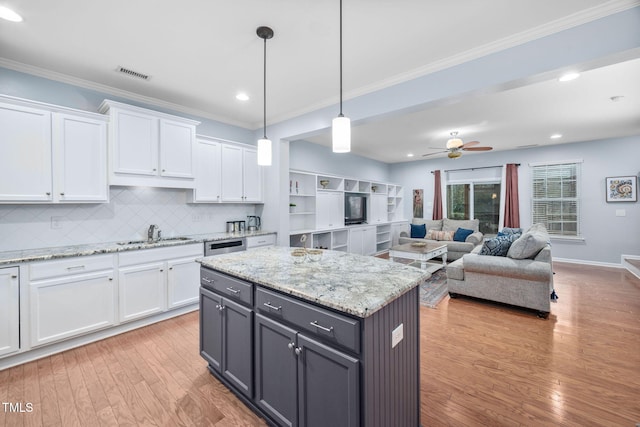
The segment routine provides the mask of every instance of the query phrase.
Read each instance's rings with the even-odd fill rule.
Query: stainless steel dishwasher
[[[210,256],[217,255],[234,252],[242,251],[246,251],[246,243],[245,238],[233,238],[229,239],[210,241],[204,241],[204,256]]]

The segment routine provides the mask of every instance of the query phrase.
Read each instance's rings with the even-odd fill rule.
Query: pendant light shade
[[[257,161],[258,165],[269,166],[272,164],[272,144],[271,140],[267,139],[259,139],[257,147]]]
[[[332,146],[333,152],[338,153],[345,153],[350,152],[351,130],[350,123],[350,119],[341,115],[333,119],[332,124]]]
[[[336,153],[345,153],[350,152],[351,144],[351,138],[350,119],[344,116],[342,110],[342,91],[343,93],[342,84],[342,73],[343,63],[342,59],[343,55],[342,50],[342,0],[340,0],[340,61],[340,112],[338,116],[332,120],[332,150]]]
[[[266,41],[273,37],[274,33],[272,29],[268,27],[262,26],[257,28],[256,32],[258,36],[264,40],[263,83],[264,92],[263,93],[263,105],[264,129],[263,138],[258,140],[257,149],[257,161],[258,165],[269,166],[272,164],[272,144],[266,135],[266,59]]]

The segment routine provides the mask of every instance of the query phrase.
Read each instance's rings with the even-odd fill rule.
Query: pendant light
[[[342,85],[342,71],[343,65],[342,56],[343,58],[342,49],[342,0],[340,0],[340,27],[339,31],[340,37],[340,112],[338,116],[332,120],[332,150],[336,153],[345,153],[350,152],[351,142],[351,132],[350,119],[344,116],[342,110],[342,94],[343,90]]]
[[[266,137],[266,60],[266,40],[272,38],[274,34],[273,30],[270,27],[262,26],[257,28],[256,32],[258,36],[264,40],[264,58],[263,89],[264,87],[263,98],[264,128],[263,138],[258,140],[257,147],[257,161],[258,165],[269,166],[272,164],[272,142]]]

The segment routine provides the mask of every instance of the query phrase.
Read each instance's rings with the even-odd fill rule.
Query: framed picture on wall
[[[423,189],[413,189],[413,218],[423,218],[424,213],[423,210]]]
[[[606,202],[637,202],[637,176],[621,176],[619,177],[605,177],[606,185]]]

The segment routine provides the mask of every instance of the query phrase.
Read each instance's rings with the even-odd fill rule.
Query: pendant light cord
[[[340,110],[339,117],[343,117],[342,107],[343,97],[342,93],[343,91],[343,80],[342,73],[343,63],[342,40],[343,36],[342,31],[342,0],[338,3],[340,4],[340,23],[339,27],[340,49]]]
[[[266,46],[267,40],[265,37],[264,42],[263,68],[264,72],[263,73],[263,110],[264,126],[263,131],[264,135],[264,139],[267,139],[266,132]]]

